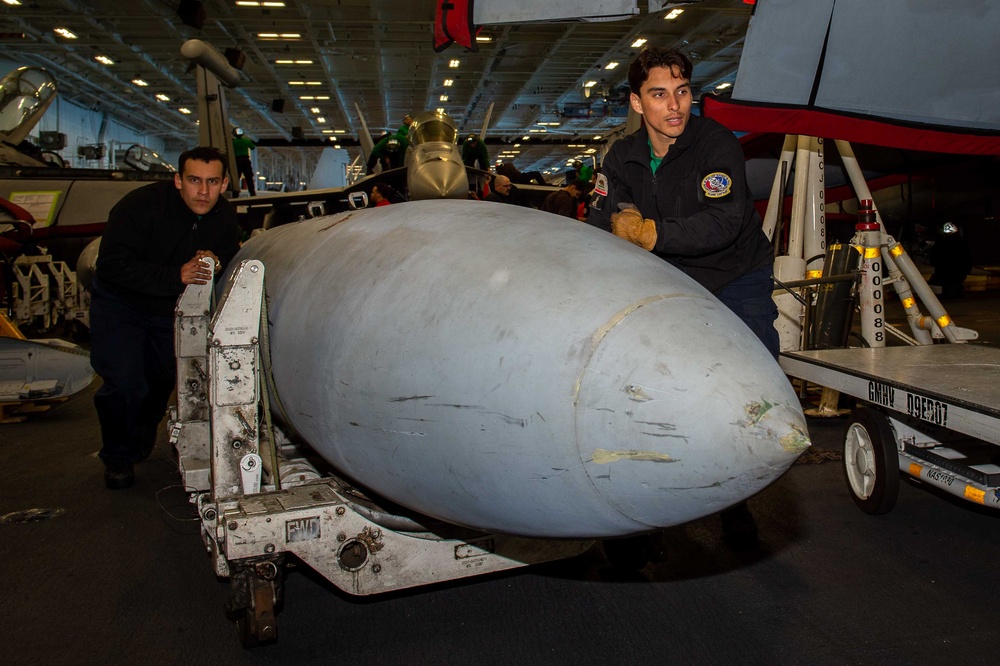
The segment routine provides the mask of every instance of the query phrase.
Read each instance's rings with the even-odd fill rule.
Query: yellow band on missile
[[[951,320],[948,315],[944,315],[936,320],[939,327],[943,329],[951,324]]]
[[[819,278],[822,277],[822,270],[809,270],[806,274],[806,278],[809,279]]]
[[[872,248],[866,248],[864,251],[864,259],[878,258],[881,254],[879,246]]]
[[[968,485],[965,487],[964,494],[965,498],[980,504],[985,504],[985,491]]]
[[[907,297],[902,300],[902,304],[905,309],[909,309],[915,306],[916,302],[913,297]]]
[[[909,465],[908,472],[911,476],[919,478],[921,472],[924,467],[916,463],[911,462]]]
[[[890,249],[890,253],[893,257],[897,257],[904,253],[904,250],[901,244],[897,244]]]

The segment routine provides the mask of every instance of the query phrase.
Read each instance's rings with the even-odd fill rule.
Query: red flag
[[[439,53],[455,42],[472,51],[479,50],[473,38],[477,30],[473,23],[473,0],[437,0],[434,36],[434,50]]]

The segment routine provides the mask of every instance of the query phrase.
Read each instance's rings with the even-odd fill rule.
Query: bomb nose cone
[[[677,524],[726,507],[762,489],[782,474],[809,445],[805,421],[792,387],[763,346],[726,306],[708,297],[674,293],[631,304],[593,335],[591,355],[581,378],[577,409],[578,452],[591,480],[615,514],[610,515],[608,529],[640,531]]]

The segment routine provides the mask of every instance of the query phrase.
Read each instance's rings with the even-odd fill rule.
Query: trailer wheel
[[[854,502],[861,510],[873,515],[886,513],[894,507],[897,498],[899,485],[898,458],[894,434],[885,416],[878,411],[859,404],[846,428],[843,457],[845,476]]]

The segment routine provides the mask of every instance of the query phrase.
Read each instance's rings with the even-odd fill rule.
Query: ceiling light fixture
[[[684,14],[684,9],[679,8],[675,8],[664,16],[664,20],[673,20],[679,17],[683,12]]]
[[[446,102],[449,100],[449,96],[447,95],[440,95],[439,100],[441,102]]]
[[[132,83],[140,87],[145,87],[149,85],[149,83],[144,80],[140,78],[136,78],[132,80]]]
[[[170,97],[164,94],[160,93],[155,96],[159,101],[166,102],[170,101]]]
[[[65,28],[55,28],[54,31],[57,34],[67,39],[77,39],[77,35],[71,31]]]
[[[714,88],[717,90],[723,90],[728,88],[732,86],[732,83],[728,82],[723,82],[725,83],[721,83]]]
[[[456,59],[453,59],[449,61],[449,67],[452,68],[458,68],[460,64],[460,60]]]
[[[236,5],[244,7],[254,7],[277,8],[283,8],[286,6],[285,2],[275,1],[260,1],[260,2],[253,0],[237,0]]]
[[[583,86],[585,88],[590,88],[596,85],[598,81],[592,80],[586,82]]]
[[[314,60],[304,60],[280,59],[275,61],[275,64],[282,65],[309,65],[314,64]]]
[[[444,88],[445,87],[450,87],[453,85],[454,81],[453,79],[445,79],[443,83]]]
[[[316,120],[319,123],[324,123],[326,122],[325,117],[319,116],[321,117],[317,117]]]
[[[319,107],[313,107],[309,110],[313,113],[317,114],[321,113],[321,111]]]
[[[111,58],[107,56],[103,55],[95,55],[95,60],[105,65],[112,65],[116,62]]]
[[[487,35],[477,35],[476,38],[476,42],[481,43],[487,43],[492,42],[492,37],[491,37]]]
[[[257,37],[264,40],[287,39],[297,39],[301,38],[301,33],[258,33]]]
[[[19,6],[21,3],[17,0],[3,0],[5,4],[13,6]]]
[[[620,63],[616,61],[612,61],[607,64],[604,68],[606,70],[612,70],[619,66]]]
[[[637,38],[631,45],[632,48],[639,48],[646,44],[647,40],[644,38]]]
[[[192,113],[192,111],[186,107],[181,107],[177,110],[181,113],[186,115]]]

